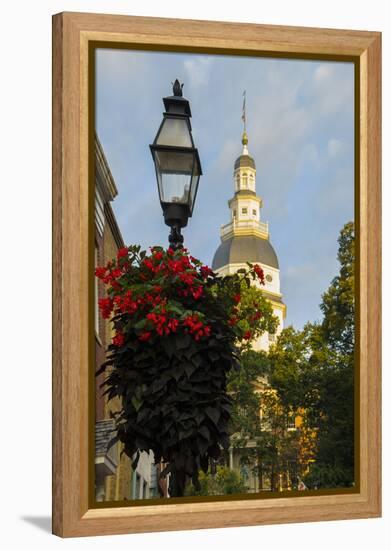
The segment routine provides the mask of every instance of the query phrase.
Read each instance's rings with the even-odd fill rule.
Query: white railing
[[[261,222],[256,220],[236,221],[235,220],[227,224],[221,226],[220,235],[224,236],[231,232],[235,229],[244,229],[251,228],[259,231],[267,235],[268,233],[268,222]]]

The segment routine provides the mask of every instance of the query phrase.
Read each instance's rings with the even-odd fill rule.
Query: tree
[[[238,472],[231,470],[227,467],[223,466],[217,466],[215,475],[209,471],[205,473],[201,471],[199,474],[199,488],[197,489],[192,485],[188,486],[185,493],[186,496],[200,496],[221,495],[225,495],[241,493],[247,493],[248,488]]]
[[[270,479],[270,487],[272,491],[277,490],[280,476],[285,474],[299,460],[299,433],[294,430],[287,431],[287,425],[291,412],[291,408],[284,405],[274,389],[269,386],[270,360],[267,353],[263,351],[246,350],[240,357],[240,370],[230,372],[228,386],[233,402],[233,408],[231,418],[231,443],[233,447],[240,451],[240,462],[247,465],[258,478],[260,488],[264,487],[265,478]]]
[[[318,409],[319,423],[317,465],[307,477],[307,482],[312,485],[323,486],[351,486],[354,480],[354,370],[355,316],[354,293],[355,247],[353,222],[348,222],[342,229],[338,240],[339,244],[338,257],[340,264],[340,271],[322,297],[321,309],[324,315],[320,330],[326,350],[333,359],[322,372]]]
[[[238,344],[242,352],[251,350],[252,342],[259,336],[264,333],[275,333],[278,326],[278,319],[273,313],[273,308],[270,302],[264,296],[259,288],[253,284],[250,284],[251,280],[249,277],[241,281],[240,288],[240,301],[237,306],[238,321],[237,326],[247,337]],[[254,323],[256,323],[257,332],[253,331]],[[244,270],[241,270],[237,273],[243,273]],[[262,278],[260,283],[263,284]]]
[[[322,328],[325,340],[330,347],[338,352],[342,356],[352,356],[354,349],[354,316],[355,312],[354,301],[354,290],[355,250],[354,227],[353,222],[348,222],[342,229],[338,240],[339,246],[338,255],[338,259],[340,263],[340,272],[333,280],[329,288],[322,296],[322,302],[320,306],[324,316],[322,324]]]
[[[230,430],[231,434],[235,434],[235,438],[237,445],[245,444],[246,439],[258,436],[261,430],[260,421],[261,396],[256,390],[256,386],[260,379],[268,375],[269,367],[269,361],[266,353],[262,351],[258,352],[251,350],[247,350],[241,354],[239,359],[240,369],[230,371],[228,378],[227,389],[233,400],[233,408],[231,418],[231,425]]]
[[[270,385],[277,390],[280,400],[284,406],[292,411],[309,404],[311,397],[317,399],[317,393],[310,390],[314,387],[311,382],[311,368],[309,360],[312,353],[312,341],[314,326],[307,322],[302,331],[296,330],[291,326],[283,330],[279,336],[275,345],[271,347],[269,352],[270,370]]]
[[[242,341],[238,357],[240,368],[229,372],[227,378],[227,389],[233,399],[233,406],[230,432],[235,435],[236,445],[244,444],[246,439],[256,437],[260,430],[259,417],[260,405],[260,395],[255,388],[260,379],[268,376],[270,368],[267,353],[263,351],[254,351],[251,347],[254,338]],[[259,335],[264,332],[273,333],[277,330],[278,319],[273,313],[273,309],[270,303],[263,295],[259,288],[252,286],[248,286],[242,281],[241,288],[241,299],[238,308],[241,318],[238,324],[246,335],[257,316],[257,311],[263,313],[258,320]]]
[[[275,346],[270,350],[271,384],[276,390],[283,404],[296,410],[300,408],[304,413],[303,426],[310,430],[316,430],[317,447],[315,461],[305,479],[308,487],[325,487],[350,486],[354,479],[354,226],[350,221],[342,229],[338,240],[339,244],[338,257],[340,264],[339,274],[333,279],[327,291],[323,294],[320,306],[323,313],[323,321],[318,324],[307,324],[301,332],[289,327],[282,332]]]

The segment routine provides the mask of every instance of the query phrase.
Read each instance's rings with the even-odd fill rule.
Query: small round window
[[[269,274],[267,274],[266,277],[266,281],[270,283],[273,280],[271,275]]]

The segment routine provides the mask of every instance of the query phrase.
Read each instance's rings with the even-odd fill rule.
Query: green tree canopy
[[[323,322],[316,324],[307,324],[301,332],[289,327],[283,330],[276,344],[270,349],[270,383],[277,391],[282,403],[294,410],[302,408],[306,411],[305,420],[309,427],[316,428],[317,434],[317,448],[316,461],[306,478],[306,485],[319,487],[350,486],[354,479],[354,270],[354,224],[350,221],[342,228],[338,241],[339,245],[338,258],[340,265],[339,272],[323,295],[320,307],[323,314]]]
[[[199,486],[198,490],[194,485],[188,485],[185,494],[187,496],[200,496],[221,495],[225,495],[241,493],[246,493],[248,488],[239,473],[224,466],[217,466],[216,473],[212,475],[210,471],[206,473],[201,471],[199,475]]]
[[[355,246],[353,222],[348,222],[342,229],[338,240],[339,246],[338,255],[338,259],[340,263],[340,269],[339,273],[333,280],[329,288],[322,296],[322,302],[320,306],[324,316],[322,326],[325,341],[329,347],[336,350],[342,355],[352,355],[354,348],[354,315],[355,311],[354,304],[354,284],[355,256],[354,252]]]

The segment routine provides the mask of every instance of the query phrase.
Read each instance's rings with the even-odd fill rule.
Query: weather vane
[[[242,118],[241,116],[244,126],[244,133],[246,130],[246,89],[243,93],[243,101],[242,114]]]

